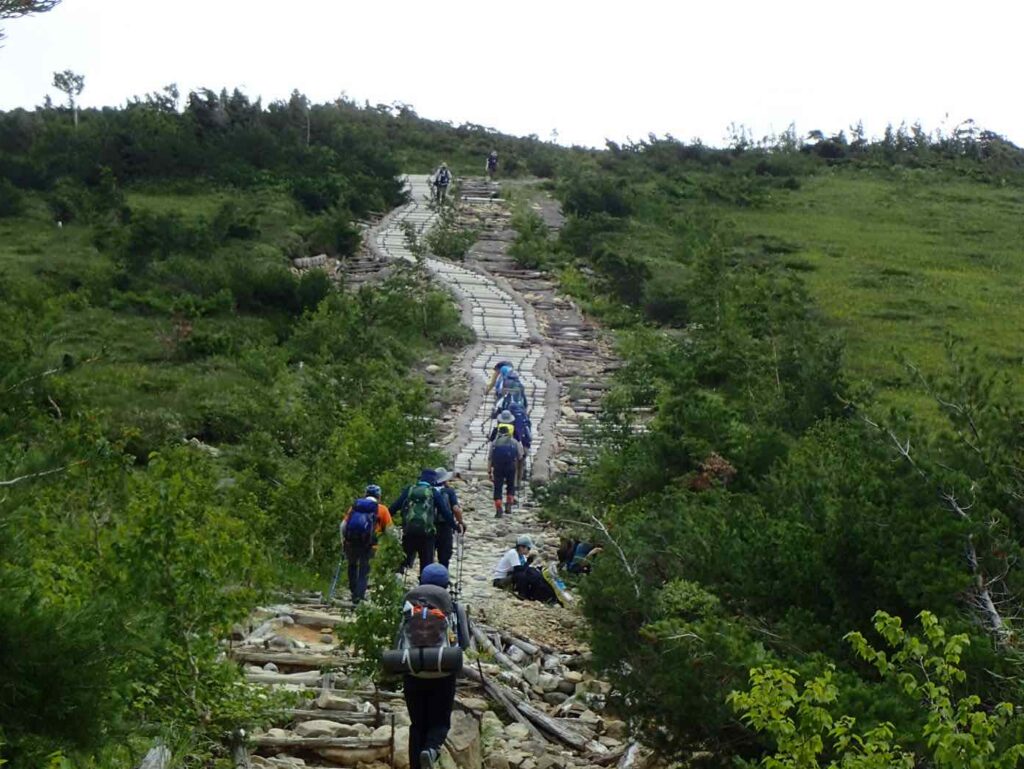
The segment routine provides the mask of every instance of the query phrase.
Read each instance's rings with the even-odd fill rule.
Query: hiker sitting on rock
[[[511,514],[515,500],[517,478],[520,466],[526,455],[524,446],[513,437],[513,424],[503,423],[496,428],[495,437],[491,443],[488,458],[488,476],[493,484],[493,499],[496,512],[495,517],[500,518],[504,514]],[[505,504],[502,508],[502,492],[504,488]]]
[[[535,557],[530,552],[533,548],[532,539],[524,533],[517,538],[515,546],[503,554],[493,569],[493,575],[492,584],[496,587],[504,589],[511,587],[513,579],[513,573],[515,569],[532,564]]]
[[[358,604],[363,600],[368,584],[371,559],[379,536],[393,525],[393,521],[388,508],[381,504],[382,490],[377,484],[370,484],[366,488],[364,497],[355,501],[345,514],[342,524],[342,533],[345,557],[348,562],[348,582],[353,604]]]
[[[454,548],[454,532],[464,533],[466,529],[463,518],[462,509],[455,489],[451,487],[450,482],[453,478],[459,477],[457,473],[452,472],[443,467],[435,468],[437,487],[445,497],[453,514],[456,524],[454,530],[444,519],[437,521],[437,530],[435,540],[435,547],[437,555],[436,561],[448,569]]]
[[[406,557],[403,568],[411,568],[418,554],[420,561],[420,573],[433,562],[438,521],[443,521],[453,528],[457,525],[445,496],[436,487],[436,472],[432,469],[424,469],[416,483],[403,489],[399,497],[388,507],[393,516],[401,512],[403,533],[402,544]]]

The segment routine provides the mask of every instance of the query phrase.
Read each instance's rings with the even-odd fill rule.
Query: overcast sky
[[[730,123],[746,124],[756,136],[783,130],[793,121],[801,133],[817,128],[831,133],[862,119],[869,134],[880,134],[888,122],[920,120],[929,130],[970,118],[1024,146],[1024,100],[1020,99],[1021,40],[1024,4],[1014,1],[981,3],[903,2],[820,3],[759,0],[702,1],[452,0],[307,0],[293,3],[256,0],[66,0],[51,13],[6,22],[7,41],[0,51],[0,109],[40,104],[46,94],[61,98],[51,85],[53,71],[69,68],[86,76],[83,105],[123,104],[126,98],[176,82],[181,89],[237,87],[268,102],[299,89],[316,101],[330,100],[342,92],[360,101],[409,103],[424,117],[485,124],[507,132],[549,137],[556,128],[561,142],[594,145],[657,133],[722,145]]]

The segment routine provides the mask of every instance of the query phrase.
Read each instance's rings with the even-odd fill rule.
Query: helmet
[[[382,496],[382,492],[381,487],[375,484],[371,484],[366,487],[365,492],[366,497],[373,497],[379,501]]]
[[[533,550],[533,543],[531,538],[527,534],[522,534],[517,537],[516,543],[516,547],[522,546]]]
[[[514,416],[509,409],[504,409],[498,416],[498,423],[512,423],[514,420]]]
[[[505,365],[500,368],[500,374],[503,376],[508,376],[513,373],[513,367],[509,365]]]
[[[432,563],[425,567],[420,577],[420,585],[434,585],[443,588],[447,588],[449,584],[449,573],[446,567],[438,563]]]

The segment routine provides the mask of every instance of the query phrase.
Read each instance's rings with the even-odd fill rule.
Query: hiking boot
[[[434,769],[438,758],[438,752],[434,749],[426,749],[420,752],[420,765],[421,769]]]
[[[497,519],[502,517],[503,516],[503,512],[501,509],[497,509],[494,517]]]

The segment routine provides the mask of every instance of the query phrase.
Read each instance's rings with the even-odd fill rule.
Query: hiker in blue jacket
[[[404,488],[399,497],[388,507],[392,517],[400,513],[403,531],[402,544],[406,557],[403,568],[410,568],[418,554],[421,574],[425,567],[433,562],[438,521],[443,522],[455,529],[457,524],[445,495],[436,487],[437,477],[434,469],[423,469],[417,482]]]

